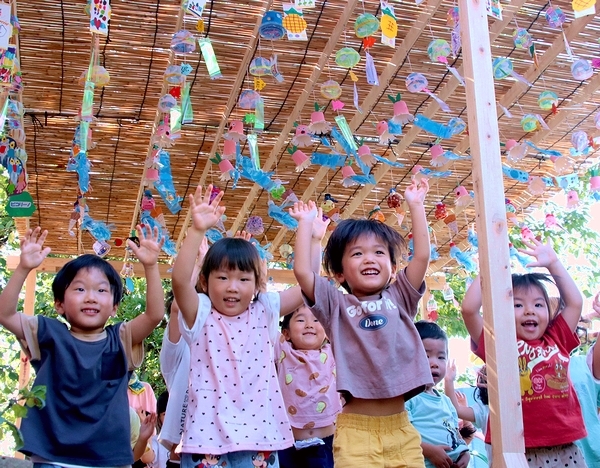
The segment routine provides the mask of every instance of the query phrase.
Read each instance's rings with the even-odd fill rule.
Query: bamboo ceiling
[[[169,150],[175,190],[183,199],[181,211],[172,215],[154,189],[154,199],[163,211],[169,236],[177,243],[184,239],[189,194],[200,184],[213,183],[224,190],[228,230],[242,229],[250,215],[263,217],[265,233],[256,237],[264,245],[270,242],[275,261],[280,259],[279,246],[294,243],[294,233],[267,215],[270,193],[242,176],[234,190],[231,182],[221,182],[219,168],[208,159],[223,150],[223,136],[231,120],[244,118],[247,111],[237,106],[241,91],[253,88],[253,78],[247,72],[253,58],[277,55],[283,82],[264,76],[265,130],[257,135],[261,167],[279,179],[301,199],[322,202],[326,193],[335,198],[342,217],[365,217],[378,204],[388,223],[396,226],[405,237],[411,226],[399,226],[385,199],[392,188],[401,194],[409,183],[416,164],[432,170],[430,148],[437,138],[410,123],[389,147],[377,143],[376,124],[393,116],[393,105],[387,97],[401,93],[411,113],[424,115],[445,125],[452,116],[467,120],[465,89],[443,64],[431,62],[426,49],[433,39],[451,40],[447,13],[456,3],[442,0],[392,2],[399,25],[395,49],[380,43],[380,32],[370,50],[379,76],[379,86],[368,85],[365,75],[365,50],[354,32],[354,22],[362,12],[381,16],[380,2],[370,0],[317,0],[315,8],[304,10],[308,41],[270,40],[259,38],[257,33],[265,10],[282,11],[282,2],[266,0],[208,1],[203,16],[205,33],[196,32],[196,17],[182,13],[179,0],[113,0],[109,34],[100,38],[100,63],[110,72],[110,83],[94,94],[93,148],[89,148],[91,191],[85,195],[91,218],[114,225],[111,239],[126,238],[138,219],[146,160],[151,151],[151,140],[159,121],[158,100],[168,89],[162,79],[168,64],[189,63],[193,122],[182,126],[181,136]],[[69,218],[78,195],[77,174],[66,170],[84,89],[78,78],[88,69],[92,39],[84,2],[23,0],[16,6],[21,28],[19,42],[29,187],[37,208],[29,223],[49,230],[47,243],[56,255],[89,252],[95,239],[86,231],[71,237],[68,232]],[[580,82],[570,76],[574,58],[592,59],[598,56],[600,21],[595,15],[574,19],[571,1],[546,2],[517,0],[503,4],[503,20],[489,19],[492,57],[510,57],[515,71],[532,83],[531,87],[511,77],[494,82],[501,142],[529,140],[541,148],[556,150],[568,157],[572,132],[582,130],[592,137],[599,133],[594,124],[600,75]],[[378,163],[371,170],[377,185],[343,187],[340,169],[328,169],[314,164],[298,173],[287,149],[294,134],[294,123],[309,124],[315,102],[324,107],[325,118],[333,125],[336,114],[344,115],[357,139],[365,138],[374,153],[405,165],[401,168]],[[433,216],[439,201],[454,209],[454,189],[460,185],[472,190],[470,160],[449,161],[442,169],[452,172],[447,178],[431,178],[426,208],[442,259],[432,264],[432,271],[457,265],[447,256],[451,240],[464,247],[467,229],[474,219],[473,204],[457,215],[459,233],[455,236]],[[190,54],[174,54],[170,49],[172,35],[183,28],[211,40],[223,76],[211,81],[198,49]],[[529,194],[527,184],[504,177],[505,191],[520,216],[552,195],[550,187],[542,197]],[[335,53],[344,46],[358,50],[362,60],[355,68],[361,114],[353,107],[353,84],[349,72],[335,64]],[[550,158],[532,150],[516,167],[534,176],[557,176]],[[448,104],[452,112],[445,113],[428,94],[407,92],[404,79],[412,72],[422,73],[429,82],[429,89]],[[336,112],[320,92],[321,83],[331,79],[341,84],[344,109]],[[537,65],[525,49],[514,48],[513,33],[517,27],[527,29],[535,41]],[[443,148],[460,155],[470,154],[467,132],[441,141]],[[520,119],[527,113],[541,114],[549,128],[525,134]],[[562,30],[549,28],[544,14],[550,6],[561,8],[567,17]],[[540,109],[536,100],[544,89],[558,94],[558,112]],[[595,161],[594,153],[570,159],[581,176]],[[305,153],[330,151],[315,138]],[[462,55],[447,59],[462,75]],[[124,248],[113,245],[109,257],[124,257]],[[574,57],[565,52],[565,36]],[[249,155],[248,144],[242,146],[242,154]],[[509,119],[501,106],[513,115]]]

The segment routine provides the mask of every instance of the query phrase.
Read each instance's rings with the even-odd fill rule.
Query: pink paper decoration
[[[315,135],[323,135],[329,133],[331,130],[331,126],[325,119],[324,113],[320,111],[316,111],[311,113],[311,122],[308,128],[310,132]]]
[[[446,161],[446,160],[443,156],[444,151],[443,147],[439,144],[436,144],[431,147],[430,151],[432,159],[431,160],[431,165],[435,167],[439,167],[444,165]]]
[[[307,168],[310,164],[310,160],[306,154],[302,150],[297,149],[291,156],[293,160],[296,165],[295,171],[300,172]]]
[[[236,142],[245,141],[246,137],[244,133],[243,124],[242,120],[233,120],[230,124],[228,132],[224,136],[225,139],[233,140]]]
[[[363,145],[358,148],[357,152],[359,157],[360,157],[362,162],[370,167],[374,165],[376,161],[372,154],[372,153],[370,149],[367,145]]]
[[[303,148],[312,146],[312,138],[309,132],[309,127],[306,125],[298,125],[295,131],[295,135],[291,141],[292,145]]]
[[[394,102],[393,107],[394,117],[390,120],[394,123],[400,125],[404,125],[413,121],[414,119],[413,115],[409,111],[406,102],[402,100]]]

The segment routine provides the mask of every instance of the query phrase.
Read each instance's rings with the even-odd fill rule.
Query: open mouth
[[[522,322],[522,327],[525,329],[532,330],[536,329],[538,325],[537,322],[533,321],[524,321],[526,322]]]
[[[87,315],[95,315],[99,313],[99,310],[95,309],[82,309],[82,312]]]
[[[367,269],[363,271],[360,273],[364,276],[374,276],[379,274],[379,271],[375,269]]]

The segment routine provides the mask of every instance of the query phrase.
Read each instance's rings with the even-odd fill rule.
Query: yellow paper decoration
[[[382,34],[388,37],[393,38],[397,37],[398,28],[397,24],[396,19],[389,15],[384,14],[381,18],[381,26]]]

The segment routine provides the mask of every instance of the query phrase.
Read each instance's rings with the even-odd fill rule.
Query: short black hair
[[[123,293],[123,285],[122,280],[119,274],[109,262],[93,254],[84,254],[66,263],[59,271],[55,277],[52,284],[52,289],[54,300],[60,302],[64,302],[65,292],[73,280],[80,270],[89,269],[98,269],[107,277],[113,297],[113,305],[118,305],[122,299]]]
[[[353,219],[347,219],[341,221],[334,230],[329,238],[325,248],[323,260],[326,273],[331,276],[343,273],[342,262],[343,256],[348,245],[363,235],[373,235],[387,245],[392,265],[396,266],[402,256],[406,251],[406,242],[395,229],[377,220]],[[346,281],[342,285],[349,293],[351,291]]]
[[[221,268],[232,269],[236,269],[246,272],[253,272],[255,276],[257,287],[260,283],[262,274],[260,257],[256,248],[252,243],[241,238],[222,238],[213,244],[208,250],[203,262],[200,274],[207,282],[211,272]]]
[[[174,294],[172,289],[169,289],[165,294],[165,312],[168,318],[169,316],[170,318],[171,308],[174,301]]]
[[[556,286],[556,284],[550,275],[541,273],[529,273],[525,274],[512,274],[512,285],[513,291],[518,290],[527,290],[533,288],[538,288],[541,292],[546,303],[549,313],[549,318],[552,319],[553,313],[550,299],[546,288],[546,284],[551,284]],[[559,298],[559,303],[557,308],[555,309],[560,310],[562,303],[562,299]]]
[[[169,397],[169,393],[166,389],[164,392],[160,394],[157,400],[157,405],[156,412],[158,416],[160,414],[167,411],[167,405]]]
[[[434,339],[443,340],[447,345],[448,341],[447,336],[443,329],[438,325],[436,323],[423,320],[421,320],[417,322],[416,321],[415,326],[421,339],[421,340],[428,339]]]

